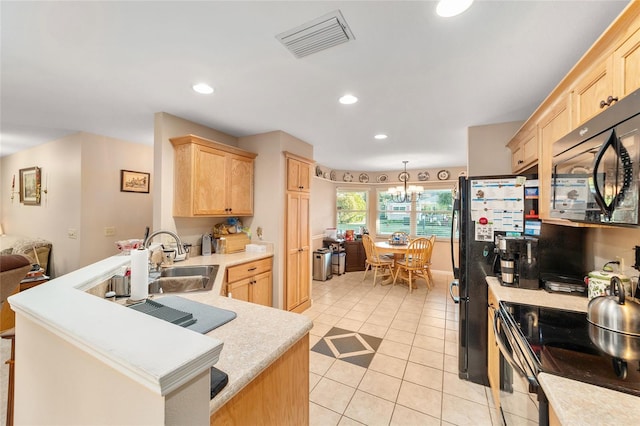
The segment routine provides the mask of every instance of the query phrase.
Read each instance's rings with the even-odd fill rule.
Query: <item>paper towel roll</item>
[[[131,277],[130,298],[133,300],[142,300],[148,298],[148,250],[146,249],[131,250]]]

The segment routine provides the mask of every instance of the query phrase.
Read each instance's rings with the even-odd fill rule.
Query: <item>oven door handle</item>
[[[507,361],[518,374],[519,375],[527,380],[529,384],[536,386],[539,385],[535,377],[532,377],[525,373],[523,369],[515,360],[512,354],[509,352],[498,331],[499,311],[495,307],[491,306],[489,307],[494,310],[493,330],[495,337],[496,342],[501,353]]]

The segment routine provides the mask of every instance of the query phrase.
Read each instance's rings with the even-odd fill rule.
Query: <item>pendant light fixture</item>
[[[389,188],[387,192],[390,196],[392,201],[398,203],[410,203],[412,199],[419,200],[424,190],[423,186],[412,185],[408,185],[409,175],[406,168],[408,161],[404,159],[404,171],[400,174],[400,178],[403,182],[403,185],[398,186]]]

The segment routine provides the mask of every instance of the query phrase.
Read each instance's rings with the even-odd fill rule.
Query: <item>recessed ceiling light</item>
[[[339,98],[339,102],[342,104],[348,105],[349,104],[353,104],[357,102],[358,100],[358,98],[352,95],[348,94]]]
[[[465,11],[470,7],[474,0],[440,0],[437,6],[436,11],[437,14],[442,17],[452,17],[460,14]]]
[[[385,134],[377,134],[373,137],[378,140],[382,140],[387,139],[388,136]]]
[[[199,84],[194,84],[192,87],[195,92],[202,94],[210,94],[214,92],[214,90],[212,87],[205,83],[197,83]]]

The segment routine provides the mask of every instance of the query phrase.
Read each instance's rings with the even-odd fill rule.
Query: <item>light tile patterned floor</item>
[[[372,286],[373,274],[369,273],[363,282],[363,272],[350,272],[324,282],[313,281],[313,306],[303,313],[315,322],[310,337],[311,348],[333,327],[354,331],[383,339],[369,367],[365,368],[310,350],[310,424],[320,426],[341,425],[491,425],[495,416],[489,388],[459,379],[457,373],[457,352],[458,308],[449,298],[448,288],[450,277],[435,274],[435,288],[427,292],[424,281],[418,281],[419,287],[410,294],[405,286]]]

